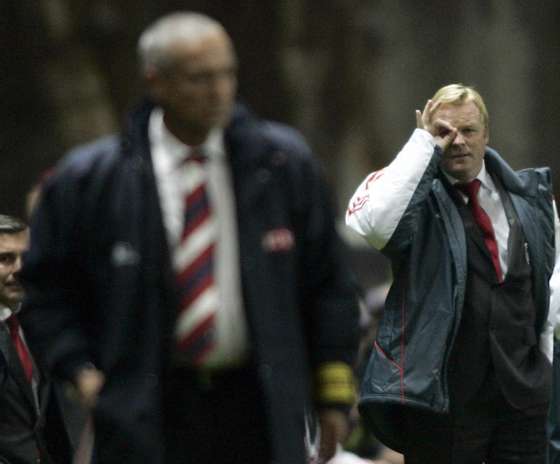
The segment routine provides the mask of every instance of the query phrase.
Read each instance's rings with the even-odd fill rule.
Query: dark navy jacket
[[[94,412],[99,440],[99,455],[101,463],[162,463],[160,380],[168,362],[174,316],[177,304],[166,238],[150,157],[147,129],[150,108],[149,104],[133,116],[124,137],[104,139],[68,155],[48,182],[32,225],[31,249],[25,260],[22,276],[28,295],[24,309],[31,342],[58,376],[70,379],[77,365],[91,361],[106,373],[107,381]],[[226,149],[231,163],[238,227],[243,294],[259,374],[266,400],[275,462],[289,464],[303,461],[303,407],[309,399],[312,367],[327,361],[352,362],[357,340],[357,312],[352,287],[327,195],[316,161],[299,134],[290,128],[257,119],[240,106],[225,133]],[[271,252],[261,245],[264,236],[272,229],[289,228],[295,238],[293,249]]]

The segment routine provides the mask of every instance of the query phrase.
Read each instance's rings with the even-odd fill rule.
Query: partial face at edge
[[[14,234],[0,233],[0,304],[13,308],[20,303],[24,295],[24,291],[17,278],[17,274],[21,269],[21,264],[22,254],[28,249],[29,234],[27,230]]]

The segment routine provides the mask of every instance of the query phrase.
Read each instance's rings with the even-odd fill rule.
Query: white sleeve
[[[351,198],[346,214],[346,224],[358,233],[367,239],[370,244],[378,250],[383,248],[392,236],[414,193],[418,184],[434,153],[435,143],[434,139],[430,133],[422,129],[416,129],[408,141],[392,162],[386,167],[367,176]]]
[[[560,222],[556,205],[556,202],[553,202],[555,229],[555,254],[556,258],[553,272],[549,282],[550,290],[550,300],[548,317],[540,337],[540,349],[549,359],[552,363],[553,341],[554,330],[560,329]]]

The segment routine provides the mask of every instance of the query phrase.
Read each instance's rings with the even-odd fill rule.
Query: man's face
[[[168,52],[172,62],[167,70],[157,71],[149,82],[154,96],[164,109],[166,121],[172,124],[171,129],[178,128],[186,132],[205,136],[211,128],[227,125],[233,107],[237,86],[237,61],[229,37],[221,31],[214,31],[194,42],[178,41],[169,46]]]
[[[17,279],[17,274],[21,268],[21,261],[22,253],[28,249],[28,230],[16,233],[0,233],[0,304],[13,308],[23,299],[23,289]]]
[[[450,175],[458,180],[465,181],[473,179],[481,169],[485,150],[488,140],[488,130],[483,124],[479,108],[471,101],[470,101],[462,104],[443,104],[436,109],[432,117],[432,121],[439,119],[446,121],[457,129],[457,135],[443,155],[441,163],[443,169]]]

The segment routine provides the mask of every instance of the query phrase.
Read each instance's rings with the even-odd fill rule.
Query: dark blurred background
[[[476,86],[485,98],[490,112],[491,145],[503,154],[515,168],[538,165],[551,165],[558,186],[560,75],[560,1],[476,0],[454,2],[439,0],[239,0],[163,1],[159,0],[0,0],[0,100],[2,105],[0,140],[0,212],[23,215],[23,196],[44,170],[53,165],[70,147],[118,129],[125,113],[143,92],[137,73],[135,48],[138,35],[147,24],[165,12],[180,9],[203,11],[220,20],[232,34],[240,59],[240,94],[260,115],[289,123],[301,129],[324,162],[335,196],[341,217],[349,196],[366,173],[387,163],[403,144],[414,125],[414,113],[443,83],[460,82]]]

